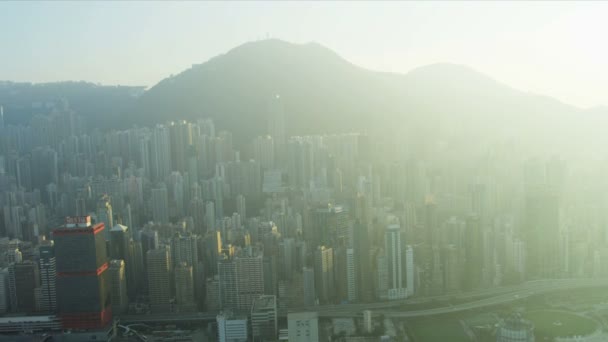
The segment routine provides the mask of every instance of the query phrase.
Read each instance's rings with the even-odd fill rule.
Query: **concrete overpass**
[[[556,280],[530,282],[509,291],[499,291],[495,294],[491,294],[485,298],[473,300],[469,302],[441,307],[417,310],[401,310],[390,302],[386,303],[374,305],[374,308],[369,307],[360,310],[373,310],[378,313],[383,313],[386,317],[399,318],[429,316],[463,311],[493,306],[507,303],[527,298],[536,295],[559,291],[588,288],[608,287],[608,279],[560,279]],[[344,308],[319,309],[318,313],[320,317],[356,317],[361,315],[361,312],[345,306]],[[478,295],[471,295],[467,294],[464,296],[453,296],[448,298],[459,300],[474,297],[481,297]],[[400,305],[411,303],[406,302]]]
[[[286,317],[288,312],[314,311],[318,313],[320,317],[360,317],[363,310],[372,310],[377,313],[381,313],[388,317],[401,318],[427,316],[457,312],[503,304],[536,295],[556,291],[586,288],[608,287],[608,277],[600,279],[558,279],[531,281],[518,285],[487,289],[464,293],[427,297],[411,298],[402,300],[368,303],[332,305],[283,309],[279,309],[279,316]],[[218,312],[196,312],[198,313],[130,315],[120,316],[121,324],[150,323],[171,324],[187,322],[207,322],[214,321]],[[399,307],[415,304],[429,304],[434,302],[450,300],[464,301],[471,300],[470,302],[436,308],[405,311]]]

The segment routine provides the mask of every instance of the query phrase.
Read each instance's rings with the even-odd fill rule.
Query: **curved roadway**
[[[279,309],[279,316],[286,317],[288,312],[300,312],[304,311],[317,312],[320,317],[360,317],[363,310],[371,310],[375,313],[380,313],[388,317],[400,318],[426,316],[456,312],[503,304],[525,298],[534,295],[553,291],[608,286],[608,278],[600,279],[561,279],[530,281],[523,284],[482,290],[458,294],[452,294],[430,297],[424,297],[382,302],[332,305],[283,309]],[[121,322],[130,323],[157,322],[202,321],[208,321],[215,320],[217,312],[199,312],[186,314],[161,314],[133,315],[121,316]],[[436,301],[455,300],[460,301],[469,299],[473,301],[444,307],[415,310],[398,310],[401,306],[406,305],[431,303]]]

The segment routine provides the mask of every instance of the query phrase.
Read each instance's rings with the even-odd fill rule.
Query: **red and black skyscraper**
[[[106,244],[103,232],[105,228],[103,223],[91,225],[90,215],[84,217],[66,218],[66,225],[54,230],[55,252],[57,275],[58,312],[65,329],[98,329],[107,327],[111,322],[112,316],[108,267],[108,258],[106,252]]]

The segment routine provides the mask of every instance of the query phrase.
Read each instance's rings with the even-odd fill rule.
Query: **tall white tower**
[[[415,272],[414,255],[413,247],[411,245],[407,245],[406,250],[406,280],[407,296],[412,296],[415,292],[415,287],[414,276]]]
[[[402,236],[400,224],[390,224],[387,228],[385,235],[385,249],[388,268],[388,295],[389,299],[396,299],[405,298],[407,295],[404,278],[405,274],[405,254],[403,248],[401,234]]]

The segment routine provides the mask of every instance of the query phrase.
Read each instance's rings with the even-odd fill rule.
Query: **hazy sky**
[[[431,63],[446,62],[465,64],[519,89],[553,96],[565,102],[585,107],[608,104],[608,2],[571,3],[567,2],[462,2],[385,2],[330,2],[326,3],[282,2],[230,2],[224,3],[176,2],[110,2],[102,3],[80,2],[27,2],[0,2],[0,79],[39,82],[66,80],[84,80],[106,84],[152,85],[160,80],[245,42],[270,36],[298,43],[316,41],[334,50],[353,63],[372,69],[405,73],[413,68]]]

